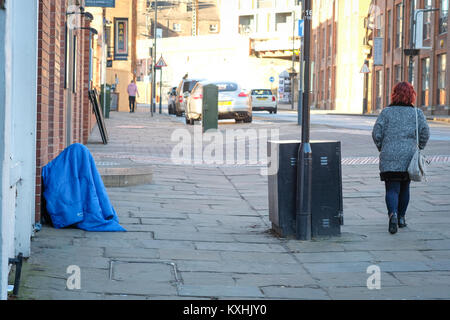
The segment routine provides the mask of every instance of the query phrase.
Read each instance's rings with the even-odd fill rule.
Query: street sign
[[[110,7],[114,8],[115,6],[115,0],[85,0],[85,6],[88,7]]]
[[[165,61],[162,56],[161,56],[157,63],[156,62],[155,68],[167,67],[167,65]]]
[[[275,80],[275,79],[272,75],[269,79],[269,80],[272,84]]]
[[[299,21],[298,19],[298,36],[303,37],[304,37],[304,20],[300,19]]]
[[[370,70],[367,64],[365,63],[364,63],[360,72],[361,73],[365,73],[363,74],[367,73],[370,73]]]
[[[384,38],[380,37],[376,37],[375,39],[374,37],[373,54],[373,60],[374,60],[373,64],[376,66],[382,66],[383,64],[383,44]]]

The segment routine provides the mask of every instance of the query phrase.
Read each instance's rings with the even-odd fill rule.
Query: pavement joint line
[[[105,158],[128,159],[137,163],[135,164],[150,164],[169,165],[183,167],[219,168],[237,168],[241,167],[252,168],[263,168],[267,166],[265,163],[259,164],[225,164],[221,165],[215,164],[207,164],[203,163],[199,164],[194,164],[172,163],[170,157],[159,156],[135,155],[123,154],[125,155],[104,153],[93,153],[94,157],[98,159]],[[344,157],[340,160],[342,165],[374,165],[379,163],[379,156],[360,156],[358,157]],[[443,163],[447,164],[450,163],[450,155],[426,155],[427,159],[431,163]],[[96,164],[98,165],[117,165],[117,163],[105,161],[103,159]]]

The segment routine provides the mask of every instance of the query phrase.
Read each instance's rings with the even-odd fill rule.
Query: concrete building
[[[94,56],[91,50],[93,36],[90,29],[90,23],[79,7],[84,5],[84,1],[74,0],[15,0],[13,1],[0,1],[0,79],[0,274],[0,299],[7,299],[8,274],[11,268],[10,259],[22,253],[24,257],[30,257],[30,240],[35,231],[40,229],[42,209],[42,194],[43,190],[41,174],[42,167],[51,161],[66,147],[75,142],[86,143],[90,132],[95,124],[95,118],[88,100],[87,91],[92,85],[90,68]]]
[[[368,57],[371,72],[369,80],[369,99],[368,112],[378,112],[385,106],[389,104],[390,93],[394,85],[400,81],[411,81],[417,93],[417,104],[427,115],[450,115],[450,77],[448,73],[450,62],[447,58],[450,48],[450,35],[448,31],[449,17],[448,13],[449,5],[449,0],[392,0],[384,1],[374,0],[367,18],[370,22],[368,32],[368,44],[371,51]],[[411,41],[413,37],[414,13],[421,9],[437,9],[437,11],[425,13],[423,21],[423,46],[430,49],[420,49],[419,54],[413,57],[410,80],[410,60],[403,50],[412,48]],[[380,38],[383,45],[381,56],[382,63],[378,64],[374,63],[375,54],[374,43],[374,38]],[[417,22],[416,28],[420,27]]]
[[[163,38],[174,37],[179,37],[216,34],[220,32],[220,17],[218,4],[218,0],[196,0],[191,1],[183,0],[170,0],[168,1],[158,1],[157,24],[157,29],[161,30],[159,36]],[[154,17],[155,1],[147,0],[138,0],[138,15],[137,19],[138,39],[154,38]]]
[[[370,0],[353,1],[333,0],[314,0],[312,11],[311,56],[311,91],[310,100],[312,109],[325,110],[347,113],[362,113],[364,93],[364,75],[360,72],[366,58],[363,45],[365,34],[365,20],[370,4]]]

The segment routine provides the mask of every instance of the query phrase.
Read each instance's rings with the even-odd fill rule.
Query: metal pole
[[[163,113],[162,112],[162,72],[163,68],[161,66],[160,71],[160,88],[159,105],[159,114]]]
[[[303,0],[305,16],[304,17],[305,22],[304,39],[304,88],[302,118],[302,142],[298,152],[297,175],[297,197],[296,220],[296,237],[300,240],[311,240],[312,225],[311,208],[312,176],[312,152],[310,142],[310,108],[309,104],[310,82],[310,53],[311,13],[311,0]]]
[[[363,114],[366,114],[368,111],[368,93],[369,79],[369,75],[368,73],[364,73],[364,88],[363,107]],[[369,65],[369,61],[367,60],[365,60],[364,64],[368,66]]]
[[[305,82],[303,69],[304,69],[304,52],[303,36],[300,41],[300,45],[299,64],[300,69],[299,72],[299,80],[300,78],[299,86],[298,107],[297,113],[298,117],[298,125],[300,126],[302,123],[302,111],[304,83]]]
[[[402,19],[401,38],[401,44],[400,42],[401,48],[401,53],[402,51],[401,58],[401,80],[403,83],[404,79],[404,54],[403,50],[405,46],[404,44],[405,40],[404,34],[405,28],[405,2],[406,1],[402,0],[402,7],[401,5],[402,11],[402,15],[401,19]]]
[[[154,38],[153,52],[152,63],[152,99],[151,104],[152,114],[153,116],[153,112],[156,112],[155,98],[156,94],[156,71],[155,67],[156,61],[156,43],[157,39],[156,35],[157,29],[157,13],[158,1],[154,0],[155,5],[155,9],[154,28],[153,34]]]
[[[295,74],[294,76],[295,68],[295,52],[294,54],[295,48],[295,11],[293,11],[292,14],[292,23],[293,27],[292,40],[292,67],[291,86],[291,109],[294,110],[294,84]]]

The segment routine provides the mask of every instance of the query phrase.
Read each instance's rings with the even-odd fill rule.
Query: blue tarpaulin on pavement
[[[95,162],[88,148],[81,144],[75,143],[63,150],[61,154],[43,168],[42,171],[44,190],[43,194],[46,201],[46,208],[49,215],[55,228],[63,228],[72,225],[87,231],[126,231],[119,223],[117,215],[110,201],[100,175],[96,167]]]

